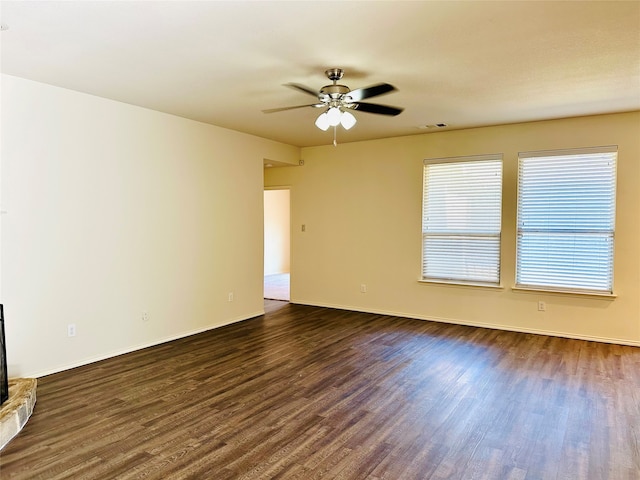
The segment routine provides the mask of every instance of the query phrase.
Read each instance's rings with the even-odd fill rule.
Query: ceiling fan
[[[396,91],[395,87],[387,83],[380,83],[351,91],[349,87],[336,83],[343,77],[344,71],[339,68],[333,68],[325,71],[326,76],[334,83],[323,87],[318,91],[297,83],[289,83],[285,85],[317,98],[318,102],[309,104],[263,110],[264,113],[271,113],[294,109],[309,107],[325,109],[315,122],[317,127],[325,131],[331,126],[341,125],[346,129],[350,129],[356,123],[356,119],[348,110],[355,110],[370,113],[393,116],[400,114],[404,109],[385,105],[361,102],[361,100]]]

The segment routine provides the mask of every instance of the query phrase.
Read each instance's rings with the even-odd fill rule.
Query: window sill
[[[585,292],[570,290],[566,290],[547,288],[524,287],[512,286],[511,289],[512,291],[522,293],[541,293],[550,294],[569,295],[573,295],[583,297],[593,297],[613,300],[613,299],[617,298],[617,294],[609,293],[592,292],[586,291]]]
[[[503,285],[478,282],[472,282],[452,281],[433,279],[419,279],[418,283],[428,284],[443,285],[453,286],[466,287],[497,289],[504,289]]]

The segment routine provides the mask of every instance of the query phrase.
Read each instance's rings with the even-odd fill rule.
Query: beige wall
[[[290,269],[290,193],[288,189],[276,189],[272,190],[265,190],[264,195],[264,275],[285,273],[289,273]]]
[[[250,317],[263,313],[263,158],[296,164],[299,159],[299,148],[96,97],[4,75],[2,79],[2,208],[1,267],[2,289],[0,298],[5,305],[8,359],[11,376],[37,376]],[[76,324],[77,337],[67,338],[67,324]],[[228,292],[234,292],[234,302],[228,302]],[[149,321],[142,321],[143,312],[149,312]]]
[[[265,185],[290,185],[292,205],[292,274],[291,297],[293,302],[399,315],[411,317],[640,345],[640,112],[588,117],[427,134],[382,140],[302,149],[303,167],[268,169],[265,174]],[[612,144],[619,145],[615,274],[615,299],[559,294],[513,291],[514,278],[517,156],[519,151],[561,149]],[[422,159],[481,154],[504,153],[504,169],[502,268],[502,289],[420,283]],[[539,300],[547,302],[547,312],[539,312],[536,305]],[[360,284],[367,284],[367,293],[360,293]],[[306,224],[306,232],[300,232],[300,224]]]

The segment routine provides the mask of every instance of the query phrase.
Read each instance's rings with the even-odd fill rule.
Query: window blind
[[[519,154],[518,186],[516,286],[583,292],[613,293],[613,267],[617,146],[600,148],[550,152],[528,152]]]
[[[422,233],[423,237],[422,279],[469,283],[499,284],[500,275],[501,198],[502,188],[502,155],[487,155],[481,156],[424,160]]]

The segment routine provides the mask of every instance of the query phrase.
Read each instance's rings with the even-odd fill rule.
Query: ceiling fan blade
[[[321,103],[317,103],[315,104],[310,104],[294,106],[277,108],[262,110],[264,114],[265,113],[271,113],[301,108],[309,107],[313,107],[317,108],[325,106],[325,105]]]
[[[370,113],[386,115],[394,116],[399,114],[405,109],[401,108],[395,107],[377,104],[365,103],[354,103],[352,107],[349,107],[360,111]]]
[[[396,90],[394,86],[386,83],[381,83],[362,88],[351,91],[347,94],[352,100],[353,102],[357,102],[364,99],[369,98],[391,92]]]
[[[306,93],[315,97],[318,98],[318,91],[314,90],[309,87],[300,84],[294,83],[286,83],[285,86],[296,89],[304,93]]]

